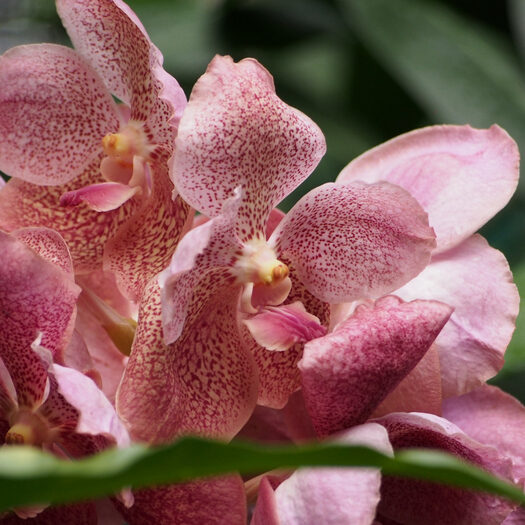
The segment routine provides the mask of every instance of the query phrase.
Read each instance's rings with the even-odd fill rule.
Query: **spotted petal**
[[[199,211],[211,217],[218,215],[225,200],[231,197],[234,189],[241,185],[243,194],[238,231],[242,240],[253,237],[254,233],[264,231],[264,225],[271,209],[304,180],[313,170],[325,152],[325,140],[319,128],[306,116],[285,104],[276,96],[272,76],[256,61],[249,58],[235,64],[230,57],[216,56],[209,65],[206,73],[197,81],[179,127],[171,173],[172,179],[183,198]]]
[[[277,253],[290,260],[297,271],[298,278],[314,296],[326,302],[335,303],[349,302],[360,298],[376,298],[392,291],[414,277],[426,266],[435,243],[432,230],[428,226],[426,215],[418,204],[407,192],[396,186],[386,183],[370,185],[358,183],[344,185],[326,184],[311,191],[300,200],[281,222],[272,235],[269,242],[275,244]]]
[[[519,173],[519,152],[516,144],[506,132],[495,124],[489,129],[475,129],[468,126],[448,126],[427,127],[401,135],[365,153],[353,161],[342,171],[337,180],[344,183],[356,180],[361,180],[369,183],[384,180],[400,185],[411,193],[429,214],[429,222],[436,232],[438,247],[441,251],[450,248],[468,237],[505,206],[515,190]]]
[[[365,421],[384,398],[414,367],[424,355],[450,316],[451,308],[442,303],[426,301],[416,301],[405,303],[393,296],[388,296],[377,301],[373,308],[364,305],[358,308],[353,315],[332,333],[322,338],[307,343],[299,367],[301,371],[305,401],[314,426],[319,435],[326,435]]]
[[[108,133],[118,130],[119,122],[116,106],[98,76],[83,59],[70,48],[49,44],[14,47],[0,58],[0,83],[2,87],[0,98],[0,169],[10,175],[39,185],[50,185],[64,183],[81,174],[101,149],[100,141]]]

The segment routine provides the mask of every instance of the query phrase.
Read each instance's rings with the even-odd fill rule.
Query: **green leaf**
[[[344,12],[356,35],[391,75],[396,78],[436,122],[459,123],[469,123],[477,127],[487,127],[493,123],[501,124],[520,144],[525,144],[525,81],[520,64],[509,41],[492,32],[488,28],[462,17],[443,4],[428,0],[343,0]],[[522,181],[521,190],[525,192],[525,185]]]
[[[363,446],[348,446],[336,444],[321,444],[296,447],[291,446],[265,447],[239,442],[226,443],[196,438],[184,438],[172,444],[154,448],[138,445],[125,449],[114,449],[77,461],[62,460],[34,448],[10,446],[0,448],[0,510],[40,503],[62,503],[96,498],[114,493],[125,486],[134,488],[185,481],[190,479],[236,472],[243,474],[259,473],[278,468],[292,468],[304,466],[380,467],[384,474],[414,477],[494,493],[525,504],[525,496],[520,489],[454,457],[437,451],[407,450],[400,452],[393,458]]]

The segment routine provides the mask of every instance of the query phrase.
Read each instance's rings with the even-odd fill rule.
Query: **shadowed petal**
[[[311,191],[300,200],[281,222],[270,238],[270,244],[274,243],[278,254],[282,254],[293,263],[299,278],[310,292],[323,301],[334,303],[348,302],[362,298],[376,298],[392,291],[414,277],[426,266],[435,243],[432,230],[428,226],[426,214],[412,197],[403,189],[387,183],[371,185],[355,183],[346,185],[326,184]]]
[[[519,153],[516,144],[506,132],[495,124],[489,129],[474,129],[469,126],[456,126],[449,125],[427,127],[401,135],[365,153],[350,163],[337,178],[338,183],[361,180],[369,183],[384,180],[400,185],[411,193],[429,214],[429,223],[436,231],[438,250],[445,250],[467,238],[504,207],[514,192],[518,181],[519,169]]]
[[[20,518],[14,514],[10,514],[0,519],[0,525],[50,525],[65,524],[86,525],[98,525],[97,515],[94,504],[90,503],[81,503],[72,505],[51,507],[47,508],[35,517],[30,519],[26,519]]]
[[[0,96],[0,169],[10,175],[40,185],[64,183],[81,174],[91,161],[101,150],[100,141],[108,132],[117,131],[119,124],[116,107],[98,76],[74,51],[66,47],[49,44],[14,47],[0,58],[0,82],[2,89]]]
[[[238,231],[240,238],[244,241],[263,231],[265,222],[272,208],[304,180],[313,170],[325,152],[325,140],[319,128],[305,115],[284,103],[276,96],[272,76],[256,61],[249,58],[235,64],[230,57],[216,56],[209,65],[206,73],[197,81],[179,127],[171,174],[174,183],[183,198],[199,211],[211,217],[218,215],[225,200],[232,196],[233,189],[242,185],[243,197],[239,218]]]
[[[427,301],[416,301],[405,303],[393,296],[388,296],[377,301],[374,307],[360,306],[348,320],[339,325],[337,329],[323,338],[306,343],[303,356],[298,366],[301,372],[304,398],[314,426],[319,436],[327,435],[365,421],[384,398],[414,367],[424,355],[450,316],[451,308],[442,303]]]
[[[384,477],[381,488],[380,514],[406,525],[440,525],[444,524],[465,525],[500,525],[503,520],[517,505],[511,502],[482,492],[470,491],[424,482],[395,477]],[[482,468],[499,477],[510,480],[510,461],[492,447],[483,445],[463,434],[459,428],[445,419],[427,414],[409,414],[397,413],[378,420],[387,430],[394,450],[417,447],[432,448],[451,453]]]
[[[189,306],[184,330],[176,342],[168,346],[163,343],[161,320],[160,290],[154,279],[145,291],[139,315],[139,323],[130,359],[117,395],[117,409],[134,439],[156,443],[168,441],[181,434],[189,433],[230,438],[243,426],[255,406],[257,387],[257,376],[252,356],[239,339],[237,321],[238,287],[232,285],[232,278],[218,269],[203,276]]]
[[[507,262],[502,253],[490,247],[483,237],[474,235],[455,248],[433,258],[431,263],[420,275],[395,293],[404,299],[432,299],[445,302],[455,309],[449,321],[436,341],[440,357],[443,392],[444,397],[459,395],[475,388],[496,374],[503,366],[503,355],[514,331],[519,305],[519,295]]]
[[[120,0],[57,0],[57,10],[75,47],[91,64],[102,77],[111,92],[131,107],[131,119],[146,122],[153,135],[152,142],[163,146],[171,151],[178,121],[186,102],[185,95],[175,79],[162,70],[162,54],[151,42],[142,24],[130,8]]]

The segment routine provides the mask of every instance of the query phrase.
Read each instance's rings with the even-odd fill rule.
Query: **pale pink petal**
[[[252,307],[256,309],[260,307],[262,308],[268,305],[272,305],[276,306],[279,305],[285,301],[289,295],[292,287],[292,283],[291,278],[287,277],[275,285],[269,287],[266,285],[261,283],[257,283],[251,287],[251,294],[249,303],[250,309],[247,311],[251,311]],[[245,292],[247,291],[247,287],[245,287]]]
[[[40,257],[32,250],[16,239],[0,231],[0,246],[3,259],[0,268],[0,325],[2,329],[0,340],[0,355],[9,370],[17,391],[20,405],[32,406],[41,402],[47,380],[47,374],[39,358],[31,348],[32,343],[41,335],[41,345],[53,353],[60,352],[67,344],[66,333],[70,327],[75,305],[80,289],[64,271]]]
[[[495,447],[501,454],[511,459],[513,463],[513,476],[515,482],[525,479],[525,444],[523,438],[525,434],[525,408],[518,400],[494,386],[484,385],[464,395],[446,400],[443,405],[443,416],[453,422],[470,437],[484,444]]]
[[[483,237],[476,234],[453,249],[434,257],[430,265],[415,279],[395,293],[406,300],[418,298],[443,301],[456,309],[436,342],[440,357],[444,397],[459,395],[475,388],[496,374],[502,367],[504,353],[513,333],[519,306],[519,295],[503,253],[490,247]]]
[[[151,194],[142,202],[142,206],[105,246],[104,269],[115,273],[119,287],[131,300],[138,301],[147,282],[167,266],[180,239],[190,227],[191,217],[189,206],[179,197],[172,198],[173,187],[167,175],[167,169],[162,163],[155,163],[152,169],[154,173],[153,188]]]
[[[290,395],[301,387],[301,378],[297,364],[302,356],[304,344],[300,343],[296,344],[285,352],[277,352],[268,350],[257,344],[245,327],[243,333],[246,345],[250,347],[259,371],[259,386],[258,403],[273,408],[283,408],[286,404]],[[316,316],[323,326],[328,326],[330,308],[328,304],[320,301],[309,293],[301,283],[297,281],[294,269],[290,267],[290,275],[294,283],[291,293],[287,300],[291,302],[300,301],[309,313]]]
[[[431,251],[435,245],[432,229],[428,227],[426,214],[412,197],[399,187],[386,183],[373,184],[356,183],[346,185],[326,184],[311,191],[300,200],[281,222],[269,241],[275,244],[277,253],[290,260],[297,271],[298,277],[312,294],[324,301],[334,303],[348,302],[363,298],[376,298],[392,291],[417,275],[428,263]]]
[[[276,307],[268,306],[259,313],[243,321],[258,344],[269,350],[283,351],[287,350],[296,343],[304,343],[316,338],[324,336],[326,332],[326,328],[320,324],[319,319],[306,311],[303,304],[297,301],[293,303]]]
[[[102,180],[99,171],[100,158],[96,158],[81,176],[62,186],[44,187],[14,179],[10,180],[0,193],[0,228],[10,231],[25,227],[48,227],[58,231],[68,245],[76,272],[86,272],[101,268],[105,243],[126,222],[136,209],[138,203],[133,200],[126,203],[117,210],[101,214],[90,209],[84,204],[74,207],[62,207],[59,202],[62,194]]]
[[[99,388],[102,388],[102,380],[99,372],[95,368],[94,364],[85,342],[77,329],[75,329],[72,334],[70,341],[63,353],[60,361],[66,366],[79,371],[91,378],[96,383]]]
[[[340,184],[360,179],[369,183],[384,180],[400,185],[411,193],[429,214],[429,221],[437,236],[438,250],[445,250],[467,238],[504,207],[514,192],[518,181],[519,169],[519,153],[516,144],[506,132],[495,124],[489,129],[474,129],[469,126],[456,126],[449,125],[427,127],[401,135],[365,153],[350,163],[341,173],[337,180]]]
[[[473,525],[500,525],[504,519],[517,505],[511,502],[483,492],[464,490],[426,482],[394,477],[384,477],[381,489],[381,500],[379,506],[379,514],[406,525],[436,524]],[[444,419],[427,414],[409,414],[397,413],[378,420],[388,430],[390,442],[395,450],[418,447],[438,449],[455,455],[482,468],[499,477],[510,480],[510,461],[495,449],[472,440],[455,425]]]
[[[68,247],[59,233],[51,229],[43,227],[28,227],[13,231],[11,235],[21,241],[32,249],[42,257],[60,268],[69,275],[73,275],[73,266],[70,253]]]
[[[3,178],[4,177],[0,176],[0,189],[1,189],[5,186],[6,182]]]
[[[301,372],[305,402],[318,435],[327,435],[365,421],[391,390],[411,371],[424,355],[450,316],[451,310],[446,304],[429,301],[416,301],[405,303],[393,296],[387,296],[377,301],[374,307],[360,306],[350,318],[339,326],[336,331],[306,344],[303,357],[298,366]]]
[[[232,475],[228,477],[215,478],[151,489],[141,490],[134,493],[135,501],[134,506],[127,508],[117,502],[117,507],[124,517],[129,525],[144,525],[148,524],[167,525],[246,525],[246,503],[244,491],[244,486],[240,477]]]
[[[74,51],[66,47],[48,44],[15,47],[0,57],[0,82],[2,89],[0,96],[0,169],[9,175],[40,185],[64,183],[81,174],[101,149],[101,140],[107,133],[118,131],[119,123],[115,105],[98,76]]]
[[[256,506],[253,513],[250,525],[282,525],[281,521],[280,521],[277,508],[274,490],[268,479],[264,477],[261,482],[259,488]]]
[[[257,61],[249,58],[235,64],[230,57],[216,56],[209,65],[206,73],[197,81],[179,127],[171,173],[172,180],[183,198],[199,211],[211,217],[219,214],[225,201],[232,196],[234,189],[241,185],[243,194],[238,227],[238,233],[243,241],[254,237],[256,233],[264,231],[264,225],[272,208],[294,189],[313,171],[326,149],[324,138],[318,127],[305,115],[282,102],[276,95],[272,77]]]
[[[68,402],[78,410],[79,418],[76,429],[77,433],[98,434],[105,434],[113,437],[119,446],[129,445],[129,436],[110,402],[92,380],[76,370],[55,364],[52,368],[53,374],[57,381],[59,390]]]
[[[143,26],[131,9],[122,0],[57,0],[57,9],[75,47],[91,64],[102,77],[111,92],[131,107],[131,119],[146,122],[153,135],[151,142],[162,145],[171,151],[178,121],[186,103],[186,99],[184,93],[174,78],[167,74],[162,68],[163,57],[159,50],[152,44]]]
[[[381,475],[379,469],[351,468],[303,468],[298,470],[289,478],[281,483],[275,491],[275,508],[278,519],[277,523],[281,525],[333,525],[338,524],[369,525],[373,523],[380,496]],[[337,441],[350,444],[360,444],[378,449],[392,455],[392,449],[389,443],[387,434],[381,426],[373,423],[356,427],[338,436]],[[272,515],[272,502],[263,492],[263,499],[257,504],[255,515],[262,512]],[[269,509],[264,508],[269,504]]]
[[[75,190],[64,193],[60,199],[61,206],[77,206],[83,201],[92,209],[99,212],[105,212],[114,210],[122,205],[140,191],[140,187],[131,187],[127,185],[114,182],[106,182],[104,183],[94,184]]]
[[[255,406],[257,393],[257,375],[252,356],[239,339],[237,321],[238,287],[232,286],[232,278],[219,271],[210,271],[200,281],[189,307],[185,327],[177,341],[167,347],[162,341],[160,290],[154,280],[149,284],[142,301],[139,322],[131,355],[117,395],[117,408],[119,416],[125,421],[133,439],[155,443],[169,441],[178,435],[188,433],[230,438],[238,432],[248,419]]]
[[[437,415],[441,415],[442,396],[441,383],[441,371],[439,361],[439,355],[435,344],[434,343],[415,367],[381,403],[374,411],[371,417],[379,417],[394,412],[424,412]]]

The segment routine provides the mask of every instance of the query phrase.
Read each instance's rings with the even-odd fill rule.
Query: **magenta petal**
[[[469,436],[481,443],[492,446],[498,450],[501,454],[511,459],[513,463],[513,475],[515,483],[525,478],[525,444],[523,438],[525,434],[525,407],[515,398],[493,386],[484,385],[479,388],[459,397],[451,398],[445,401],[443,405],[443,416],[454,423]]]
[[[10,514],[0,519],[1,525],[53,525],[64,524],[87,525],[99,525],[94,504],[90,503],[81,503],[72,505],[48,507],[35,517],[28,519],[24,519],[20,518],[14,514]]]
[[[475,388],[496,374],[503,365],[503,356],[512,335],[519,306],[519,295],[505,258],[500,252],[490,247],[484,238],[476,234],[455,248],[433,258],[431,263],[420,275],[395,293],[404,299],[431,299],[445,302],[455,309],[449,321],[436,341],[441,361],[443,392],[444,397],[459,395]]]
[[[175,136],[176,126],[186,102],[184,93],[174,78],[167,74],[162,68],[163,57],[159,50],[152,44],[143,26],[133,11],[122,0],[57,0],[57,10],[77,51],[86,58],[102,77],[111,92],[131,107],[131,118],[140,121],[146,121],[153,134],[153,143],[160,144],[171,150]]]
[[[10,175],[40,185],[64,183],[81,174],[90,162],[101,150],[101,140],[107,133],[118,130],[119,122],[114,102],[96,74],[74,51],[66,47],[48,44],[15,47],[0,58],[0,82],[2,89],[0,96],[0,169]]]
[[[513,503],[482,492],[463,490],[431,483],[400,478],[385,477],[382,484],[379,511],[381,515],[406,525],[436,525],[447,524],[478,525],[500,525],[504,519],[517,505]],[[444,419],[426,414],[409,414],[397,413],[378,420],[387,430],[394,450],[417,447],[432,448],[451,453],[486,470],[495,475],[510,480],[510,461],[492,447],[481,444],[462,433],[458,427]]]
[[[325,152],[325,140],[319,128],[305,115],[282,102],[276,95],[272,77],[257,61],[249,58],[235,64],[230,57],[216,56],[209,65],[206,73],[197,81],[179,127],[172,167],[172,180],[183,198],[199,211],[211,217],[219,215],[223,204],[238,186],[242,186],[243,198],[240,215],[239,234],[243,240],[253,237],[255,233],[264,231],[264,224],[272,208],[304,180],[313,170]]]
[[[117,416],[115,410],[109,401],[92,380],[76,370],[58,365],[53,365],[52,372],[57,381],[59,390],[66,400],[79,411],[79,419],[76,429],[77,433],[98,434],[105,434],[113,437],[119,446],[125,446],[129,444],[129,435]]]
[[[12,411],[18,406],[16,390],[9,372],[1,358],[0,359],[0,420],[6,420]]]
[[[54,353],[61,351],[67,344],[65,338],[70,327],[75,308],[75,303],[80,289],[65,272],[39,256],[21,242],[0,231],[0,248],[3,258],[3,263],[0,267],[0,324],[2,328],[0,340],[0,355],[10,373],[16,388],[20,405],[31,406],[38,405],[42,400],[47,380],[47,372],[36,353],[30,348],[33,342],[42,334],[41,345]]]
[[[381,481],[381,475],[379,469],[347,468],[303,468],[297,470],[291,477],[281,483],[275,491],[275,510],[279,520],[275,522],[284,525],[325,525],[336,524],[369,525],[373,522],[379,500],[379,492]],[[338,441],[351,444],[361,444],[379,449],[380,451],[392,454],[392,449],[388,440],[388,435],[380,425],[372,423],[356,427],[338,436]],[[262,513],[272,514],[272,501],[263,491],[263,497],[257,504],[255,515]]]
[[[318,435],[326,435],[365,421],[384,398],[414,367],[424,355],[450,316],[451,308],[442,303],[427,301],[416,301],[405,303],[393,296],[388,296],[377,301],[374,307],[362,306],[346,321],[339,325],[334,332],[306,344],[299,368],[301,372],[305,402]]]
[[[244,491],[244,486],[240,477],[232,475],[228,477],[207,479],[152,489],[141,490],[134,493],[135,503],[129,508],[125,508],[121,503],[116,506],[130,525],[144,525],[148,524],[165,525],[246,525],[246,503]]]
[[[435,245],[432,229],[428,227],[426,214],[417,203],[405,190],[387,183],[368,185],[361,183],[343,185],[326,184],[311,191],[300,200],[281,222],[270,238],[270,243],[274,243],[278,254],[291,261],[297,272],[298,277],[312,294],[324,301],[334,303],[348,302],[363,298],[376,298],[392,291],[417,275],[428,263],[431,251]]]
[[[157,442],[169,441],[178,435],[190,433],[229,438],[236,434],[248,419],[256,403],[257,387],[257,375],[252,356],[239,339],[237,321],[238,287],[232,285],[231,277],[211,270],[201,281],[188,308],[188,317],[183,331],[175,343],[166,346],[162,339],[160,291],[154,280],[149,284],[142,301],[138,327],[129,361],[117,395],[117,409],[120,416],[126,423],[133,438],[140,441]]]
[[[474,129],[469,126],[449,126],[427,127],[401,135],[365,153],[350,163],[339,175],[337,182],[361,180],[369,183],[384,180],[400,185],[411,193],[429,214],[429,222],[436,232],[439,250],[445,250],[455,245],[475,232],[507,203],[516,188],[519,171],[519,153],[516,144],[506,132],[495,124],[489,129]]]
[[[140,191],[140,187],[131,187],[127,185],[114,182],[106,182],[97,184],[89,185],[77,190],[70,191],[62,195],[60,199],[60,204],[64,206],[75,206],[84,201],[91,209],[100,212],[104,212],[114,210],[133,197],[136,193]]]

